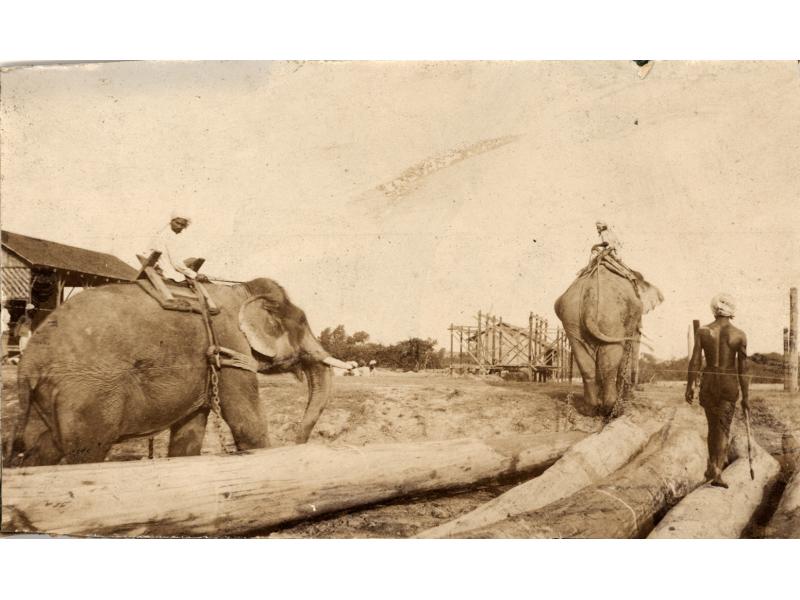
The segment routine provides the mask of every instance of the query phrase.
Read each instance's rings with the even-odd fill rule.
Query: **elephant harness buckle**
[[[232,349],[215,345],[211,345],[207,351],[207,356],[209,367],[209,375],[211,391],[209,401],[211,410],[220,416],[219,381],[219,371],[224,367],[237,368],[257,373],[258,369],[257,363],[254,359]]]

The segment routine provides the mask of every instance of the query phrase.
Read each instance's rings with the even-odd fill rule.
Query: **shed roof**
[[[135,279],[137,271],[132,267],[113,255],[23,235],[2,230],[2,244],[3,248],[16,255],[31,267],[41,267],[67,271],[78,276],[72,281],[66,281],[66,285],[80,285],[78,279],[82,276],[99,277],[117,281],[131,281]]]

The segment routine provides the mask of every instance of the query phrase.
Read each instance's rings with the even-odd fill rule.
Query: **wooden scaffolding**
[[[450,325],[450,375],[467,373],[486,374],[509,372],[526,372],[530,381],[546,381],[554,379],[559,381],[572,380],[572,354],[568,340],[561,327],[549,328],[547,320],[531,312],[529,316],[528,327],[521,327],[504,322],[502,318],[478,311],[476,325]]]

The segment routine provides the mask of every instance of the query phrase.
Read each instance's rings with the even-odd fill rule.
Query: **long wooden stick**
[[[745,408],[744,411],[747,435],[747,439],[748,459],[749,463],[751,480],[754,480],[755,478],[753,466],[752,451],[752,437],[751,433],[750,412],[749,408]]]

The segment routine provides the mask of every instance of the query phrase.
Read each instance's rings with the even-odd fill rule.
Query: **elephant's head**
[[[354,367],[356,363],[346,363],[333,357],[324,349],[311,330],[304,312],[290,301],[284,289],[271,279],[261,278],[242,284],[248,294],[239,309],[239,327],[244,334],[259,364],[259,371],[264,373],[287,372],[304,373],[308,384],[309,396],[308,405],[296,440],[301,444],[307,440],[318,418],[328,401],[331,387],[330,367],[349,369]]]

